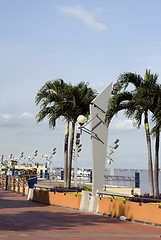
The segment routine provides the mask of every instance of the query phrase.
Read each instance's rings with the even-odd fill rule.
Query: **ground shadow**
[[[12,231],[21,231],[42,230],[69,230],[69,229],[74,227],[91,226],[97,225],[97,223],[110,223],[115,224],[122,223],[122,222],[116,219],[101,217],[103,216],[98,216],[91,214],[87,214],[78,212],[78,213],[70,211],[66,212],[62,212],[38,211],[24,211],[26,212],[0,214],[0,231],[5,231],[3,230]]]
[[[117,224],[122,222],[117,219],[108,218],[92,214],[86,213],[81,212],[77,210],[72,210],[55,207],[36,202],[28,201],[26,196],[22,196],[22,194],[14,193],[2,190],[0,192],[0,231],[17,231],[19,232],[24,231],[47,230],[69,230],[74,227],[80,228],[80,230],[82,226],[97,226],[97,224],[104,223]]]
[[[33,207],[37,206],[35,202],[29,201],[27,201],[27,196],[22,196],[22,193],[10,192],[4,190],[0,190],[0,209],[14,208],[18,208]],[[46,205],[39,203],[39,206],[43,207]]]

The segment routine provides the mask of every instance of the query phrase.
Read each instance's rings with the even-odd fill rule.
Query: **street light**
[[[120,146],[118,145],[119,139],[116,139],[113,143],[109,145],[109,154],[108,159],[109,157],[110,171],[110,175],[111,177],[114,176],[114,150],[118,148]],[[113,185],[113,178],[111,181],[111,185]]]
[[[79,158],[78,154],[81,150],[82,144],[80,144],[80,133],[77,133],[76,136],[76,143],[74,147],[75,147],[74,150],[74,184],[76,188],[77,186],[77,173],[78,165],[77,167],[78,163],[78,156]]]
[[[2,155],[0,161],[0,173],[1,175],[1,171],[3,162],[4,155]]]
[[[51,154],[50,152],[50,156],[46,155],[46,159],[49,164],[49,177],[51,181],[52,175],[52,159],[54,154],[55,156],[56,152],[56,148],[53,148]]]
[[[34,161],[33,161],[36,156],[37,156],[38,152],[38,150],[35,150],[34,154],[32,158],[29,156],[28,155],[28,159],[33,165],[34,163]]]
[[[77,121],[80,125],[81,126],[80,129],[80,134],[82,134],[82,128],[81,128],[83,125],[87,120],[87,118],[83,115],[79,115],[77,119]]]
[[[116,95],[119,89],[118,88],[118,84],[116,82],[113,86],[113,89],[111,93],[112,95]]]
[[[76,134],[76,142],[74,148],[74,183],[76,188],[77,186],[77,170],[78,166],[77,168],[78,164],[78,154],[81,150],[82,144],[80,144],[80,136],[82,133],[82,128],[81,128],[83,125],[87,120],[87,118],[83,115],[79,115],[77,118],[77,122],[79,123],[81,127],[79,128],[80,130],[81,131]]]
[[[79,115],[77,119],[77,122],[82,126],[87,120],[87,118],[83,115]]]
[[[21,167],[21,161],[24,155],[24,151],[23,153],[22,151],[18,159],[17,158],[18,165],[19,170]]]

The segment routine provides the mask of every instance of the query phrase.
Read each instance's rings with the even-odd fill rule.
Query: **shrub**
[[[84,186],[80,187],[83,189],[81,190],[88,191],[92,192],[92,188],[90,187]]]

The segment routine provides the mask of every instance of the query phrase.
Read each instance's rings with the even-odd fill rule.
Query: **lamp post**
[[[11,175],[11,163],[13,159],[13,154],[10,154],[8,162],[8,175]]]
[[[109,145],[109,154],[108,159],[109,157],[110,171],[110,175],[111,177],[114,176],[114,150],[118,148],[120,146],[118,145],[119,139],[116,139],[113,143]],[[113,185],[113,179],[111,179],[111,185]]]
[[[76,142],[74,152],[74,184],[76,188],[77,186],[77,177],[78,161],[78,152],[82,151],[81,150],[82,143],[81,145],[80,142],[80,135],[82,134],[82,130],[80,127],[80,133],[79,131],[76,135]],[[83,126],[83,125],[87,120],[87,118],[83,115],[79,115],[77,118],[77,122],[81,125],[79,126]]]
[[[50,153],[50,156],[46,155],[46,159],[49,164],[49,176],[51,182],[52,176],[52,162],[53,154],[54,156],[56,152],[56,148],[53,148],[52,153]]]
[[[0,173],[1,175],[1,171],[3,162],[4,155],[2,155],[0,161]]]
[[[81,150],[82,144],[80,144],[80,133],[77,133],[76,136],[76,142],[74,150],[74,186],[77,187],[77,176],[78,162],[78,154]]]
[[[79,115],[77,119],[77,122],[81,125],[79,126],[83,126],[83,125],[87,120],[87,118],[83,115]],[[82,130],[80,127],[80,134],[82,134]]]
[[[22,151],[18,159],[14,159],[17,160],[18,164],[18,167],[20,170],[21,166],[21,161],[24,155],[24,151],[23,153]]]
[[[37,156],[38,152],[38,150],[35,150],[34,154],[32,158],[29,156],[28,155],[28,160],[32,163],[31,166],[31,168],[33,163],[34,165],[34,161],[33,161],[36,156]]]

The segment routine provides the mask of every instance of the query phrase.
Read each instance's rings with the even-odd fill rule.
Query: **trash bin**
[[[37,183],[37,177],[34,177],[27,180],[29,187],[29,188],[33,188],[35,186],[33,185]]]

